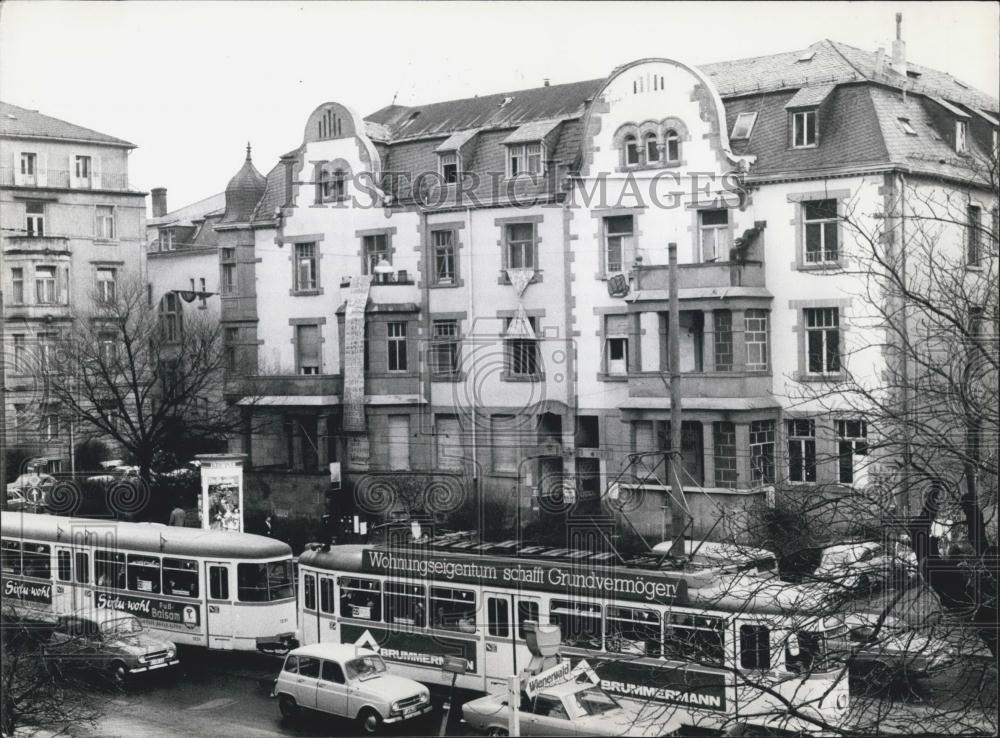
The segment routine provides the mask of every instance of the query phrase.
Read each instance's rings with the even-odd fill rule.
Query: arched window
[[[660,156],[658,141],[655,133],[650,132],[645,135],[644,140],[646,157],[647,163],[659,162]]]
[[[629,135],[624,138],[624,151],[625,163],[627,166],[638,165],[640,162],[639,149],[637,140],[634,135]]]
[[[680,146],[680,140],[676,131],[670,128],[665,135],[665,141],[666,159],[670,162],[678,162],[680,158],[679,150]]]
[[[331,173],[324,168],[320,170],[319,178],[320,198],[324,201],[332,199],[332,188]]]

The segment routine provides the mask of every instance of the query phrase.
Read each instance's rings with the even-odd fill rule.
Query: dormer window
[[[967,153],[967,121],[963,120],[956,120],[955,137],[955,151],[961,154]]]
[[[755,112],[743,112],[738,115],[731,134],[730,138],[734,140],[749,139],[758,114]]]
[[[900,126],[907,135],[915,136],[918,135],[916,131],[912,126],[908,118],[898,118]]]
[[[680,158],[680,139],[678,133],[672,129],[668,129],[665,134],[665,149],[667,161],[673,163],[679,162]]]
[[[794,112],[792,114],[793,138],[793,148],[808,148],[817,146],[817,111],[813,109]]]
[[[453,184],[457,183],[459,175],[459,162],[457,153],[448,153],[440,155],[439,159],[440,163],[440,172],[445,184]]]
[[[514,177],[524,173],[535,175],[542,174],[542,144],[538,142],[508,145],[508,177]]]
[[[627,135],[624,140],[624,148],[625,162],[626,166],[637,166],[640,162],[640,157],[638,143],[636,137],[632,135]]]

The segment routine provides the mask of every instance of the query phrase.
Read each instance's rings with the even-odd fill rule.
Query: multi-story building
[[[223,326],[238,371],[262,374],[262,395],[241,400],[248,427],[241,446],[254,467],[323,473],[328,461],[343,461],[349,488],[385,473],[464,475],[464,489],[526,507],[530,499],[555,506],[568,495],[584,502],[647,477],[666,483],[662,455],[670,441],[668,243],[677,244],[683,479],[698,529],[709,528],[718,510],[769,484],[861,484],[867,428],[852,402],[838,403],[837,385],[845,376],[876,378],[887,360],[883,327],[872,321],[850,264],[857,239],[844,216],[879,213],[902,222],[896,199],[903,185],[954,192],[983,213],[996,212],[995,193],[969,184],[967,161],[996,152],[998,102],[948,75],[908,63],[899,38],[889,57],[825,40],[792,53],[693,67],[668,59],[644,59],[620,66],[606,78],[418,106],[389,106],[363,119],[342,102],[323,103],[308,117],[301,145],[263,176],[248,161],[225,191],[225,212],[218,224]],[[646,533],[665,526],[664,495],[646,496],[633,518]],[[960,223],[943,234],[962,253],[967,231]]]
[[[86,312],[96,295],[110,296],[125,279],[145,280],[145,194],[129,187],[128,156],[135,144],[8,103],[0,103],[0,263],[4,308],[3,343],[6,356],[6,411],[8,443],[44,460],[48,470],[69,470],[74,429],[66,424],[58,406],[48,401],[45,384],[52,345],[78,315]]]

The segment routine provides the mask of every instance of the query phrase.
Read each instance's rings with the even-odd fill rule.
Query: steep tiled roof
[[[241,168],[228,183],[225,193],[225,212],[222,219],[222,223],[243,223],[249,221],[265,191],[266,182],[265,178],[252,163],[250,147],[248,143],[245,162]]]
[[[273,219],[275,210],[284,204],[284,188],[285,178],[284,165],[279,163],[272,168],[266,176],[266,182],[263,196],[259,200],[253,214],[251,222],[269,221]]]
[[[14,137],[45,138],[74,141],[84,141],[128,148],[137,148],[133,143],[43,114],[35,110],[26,109],[12,104],[0,101],[0,135]]]

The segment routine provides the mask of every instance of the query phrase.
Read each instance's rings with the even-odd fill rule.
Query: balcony
[[[70,255],[69,237],[51,235],[41,236],[22,234],[5,235],[5,245],[4,252],[9,253],[41,253]]]
[[[29,188],[51,188],[64,189],[129,191],[128,177],[127,173],[116,173],[104,172],[100,174],[94,174],[86,178],[71,177],[72,172],[68,170],[57,170],[51,169],[40,171],[33,175],[22,175],[12,167],[0,167],[0,186],[15,186]]]
[[[284,398],[303,397],[316,398],[320,397],[341,398],[343,387],[343,379],[340,374],[334,375],[284,375],[258,376],[232,379],[227,382],[227,394],[242,394],[249,391],[254,397],[249,397],[249,402],[253,403],[255,397],[280,397]],[[308,400],[303,399],[303,403],[316,403],[315,399]],[[293,400],[284,404],[294,404]]]
[[[706,398],[744,398],[769,396],[771,392],[771,374],[735,372],[693,372],[681,374],[681,399]],[[629,397],[662,398],[669,397],[669,372],[652,372],[632,373],[628,374]]]
[[[679,297],[684,298],[682,292],[686,290],[722,290],[734,287],[765,288],[764,264],[760,261],[746,261],[742,262],[722,262],[679,264],[677,277]],[[661,291],[669,295],[670,269],[668,265],[643,265],[636,270],[637,291]]]

